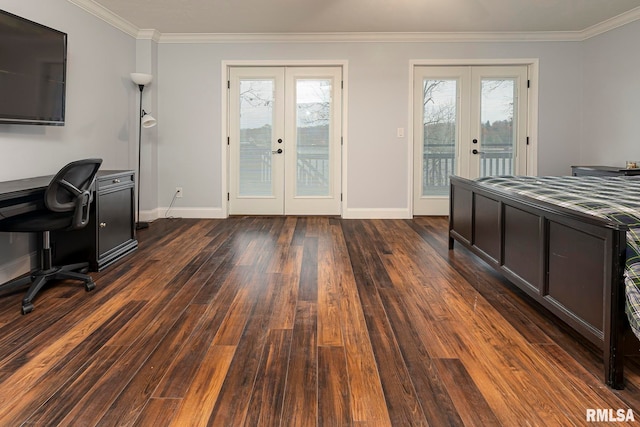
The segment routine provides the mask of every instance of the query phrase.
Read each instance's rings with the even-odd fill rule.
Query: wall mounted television
[[[66,64],[67,44],[67,34],[9,13],[0,9],[0,124],[29,124],[62,126],[65,122]]]

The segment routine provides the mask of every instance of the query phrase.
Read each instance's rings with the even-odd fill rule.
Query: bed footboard
[[[605,383],[615,389],[623,389],[623,335],[626,319],[624,311],[624,284],[623,279],[626,245],[626,227],[567,209],[503,191],[499,191],[459,177],[451,177],[449,229],[449,248],[453,249],[455,240],[480,257],[535,300],[603,351]]]

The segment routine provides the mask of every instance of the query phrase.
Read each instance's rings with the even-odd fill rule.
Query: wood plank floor
[[[447,250],[447,218],[417,218],[413,220],[345,220],[321,217],[236,217],[223,220],[159,220],[138,234],[140,248],[134,254],[99,273],[92,273],[98,287],[89,293],[69,281],[47,289],[35,300],[35,310],[27,316],[20,315],[21,292],[0,298],[0,425],[75,426],[315,426],[457,426],[585,426],[587,409],[630,409],[640,422],[640,368],[633,357],[626,365],[627,387],[621,392],[604,387],[601,354],[573,334],[460,246]]]

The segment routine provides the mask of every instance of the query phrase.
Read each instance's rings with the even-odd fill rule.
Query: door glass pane
[[[271,149],[273,137],[274,105],[274,80],[240,80],[240,130],[239,169],[239,196],[273,196],[272,181],[272,158]]]
[[[514,148],[516,143],[514,107],[516,103],[516,81],[512,78],[506,78],[494,79],[482,79],[481,108],[480,118],[481,122],[480,176],[505,175],[512,175],[514,171]]]
[[[424,108],[423,127],[424,131],[422,177],[422,196],[449,195],[449,176],[455,173],[456,167],[455,159],[457,131],[457,80],[432,80],[424,79],[423,84],[423,102]]]
[[[330,196],[330,124],[332,106],[331,97],[332,81],[328,79],[296,79],[296,133],[297,137],[296,144],[296,187],[295,196]]]

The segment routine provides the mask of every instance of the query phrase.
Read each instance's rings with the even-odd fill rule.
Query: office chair
[[[88,262],[62,266],[53,266],[50,242],[50,231],[59,230],[71,230],[85,227],[89,220],[90,205],[93,198],[93,183],[103,159],[86,159],[72,162],[63,167],[54,177],[45,191],[44,198],[44,207],[0,220],[0,232],[41,232],[40,268],[32,272],[27,276],[10,281],[0,286],[0,291],[14,289],[32,283],[22,301],[22,314],[30,313],[34,307],[32,301],[45,284],[55,279],[74,279],[84,282],[86,291],[90,291],[95,288],[95,284],[90,276],[85,274],[88,269]]]

